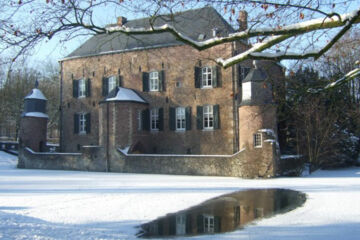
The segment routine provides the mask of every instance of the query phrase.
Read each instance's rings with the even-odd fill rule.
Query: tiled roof
[[[127,35],[122,33],[102,34],[95,35],[88,40],[65,58],[73,58],[91,56],[110,53],[130,51],[144,49],[169,46],[180,45],[184,44],[176,39],[171,33],[163,32],[165,33],[134,35]],[[199,37],[202,33],[203,37],[202,41],[213,37],[213,29],[217,29],[218,34],[222,37],[234,32],[234,30],[213,7],[205,7],[200,9],[190,10],[170,15],[158,16],[154,24],[156,26],[160,26],[167,23],[173,25],[177,30],[195,40],[199,40]],[[149,28],[149,18],[143,18],[128,21],[124,25],[129,27],[137,28],[135,27]]]

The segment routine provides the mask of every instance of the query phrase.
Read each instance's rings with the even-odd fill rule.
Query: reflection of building
[[[302,204],[305,200],[304,195],[295,191],[276,189],[271,189],[267,190],[250,190],[226,195],[207,201],[200,205],[174,214],[169,214],[165,217],[163,217],[149,223],[142,225],[144,232],[144,236],[162,236],[187,235],[208,234],[233,231],[240,228],[250,222],[288,209],[289,210]]]

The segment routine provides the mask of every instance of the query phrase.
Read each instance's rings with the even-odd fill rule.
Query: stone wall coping
[[[103,146],[97,145],[84,145],[80,147],[84,148],[103,148]]]
[[[219,158],[217,157],[224,158],[230,158],[235,156],[244,151],[245,151],[245,148],[243,148],[239,151],[231,155],[204,155],[186,154],[131,154],[127,153],[128,149],[128,148],[123,149],[119,148],[117,148],[117,150],[126,156],[133,157],[141,157],[139,156],[148,157],[196,157],[201,158],[210,157],[214,157]]]
[[[30,147],[25,147],[25,151],[26,150],[32,154],[39,155],[69,155],[80,156],[83,154],[81,153],[67,153],[51,152],[36,152],[29,148]]]

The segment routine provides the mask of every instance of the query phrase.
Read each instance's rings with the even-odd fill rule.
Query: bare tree
[[[58,76],[58,68],[51,64],[50,64],[43,67],[42,71],[36,70],[34,68],[18,66],[10,71],[8,75],[9,75],[0,89],[0,106],[1,112],[0,121],[0,125],[11,128],[15,130],[13,137],[17,140],[20,123],[20,116],[24,106],[24,97],[34,88],[36,79],[40,82],[39,87],[40,89],[48,99],[47,112],[49,116],[48,126],[48,130],[57,129],[58,121],[58,107],[59,103],[58,98],[59,98],[58,83],[59,85]]]
[[[1,52],[10,47],[17,49],[13,60],[32,49],[37,44],[45,39],[50,40],[55,36],[59,36],[62,42],[84,34],[110,34],[116,32],[122,32],[128,34],[151,34],[159,32],[171,32],[180,40],[200,50],[206,49],[223,43],[241,40],[249,40],[252,45],[248,50],[227,59],[216,59],[217,63],[226,67],[247,59],[293,59],[318,58],[331,48],[352,26],[360,21],[360,7],[356,6],[357,1],[328,0],[296,0],[292,1],[284,0],[275,1],[255,0],[203,0],[193,1],[183,0],[173,1],[149,0],[139,2],[135,1],[93,0],[86,1],[66,0],[46,0],[42,1],[30,0],[13,0],[0,3],[0,18]],[[155,21],[163,14],[173,14],[177,11],[203,6],[206,4],[210,4],[218,9],[231,23],[235,20],[239,11],[248,10],[250,18],[247,25],[243,25],[239,31],[228,36],[214,38],[204,41],[197,41],[176,30],[171,22],[158,26]],[[103,12],[117,14],[126,12],[149,17],[149,28],[129,28],[125,26],[111,26],[107,27],[98,18]],[[329,29],[337,29],[333,31]]]

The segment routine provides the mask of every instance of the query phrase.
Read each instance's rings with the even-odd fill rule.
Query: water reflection
[[[254,220],[260,218],[268,217],[279,213],[283,213],[294,209],[302,205],[306,200],[305,194],[297,191],[282,189],[256,189],[237,192],[220,196],[209,200],[201,204],[176,213],[172,213],[145,224],[141,225],[140,237],[160,237],[208,234],[233,231]]]

